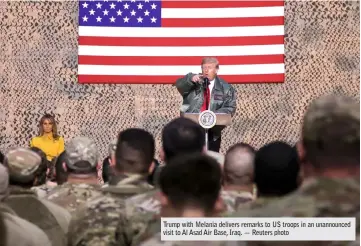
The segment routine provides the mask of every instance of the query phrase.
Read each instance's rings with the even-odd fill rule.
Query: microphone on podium
[[[203,78],[204,85],[206,88],[209,84],[209,79],[206,77]]]

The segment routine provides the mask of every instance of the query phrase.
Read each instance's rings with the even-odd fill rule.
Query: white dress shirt
[[[209,82],[209,86],[210,94],[211,94],[215,83],[215,79],[213,79],[213,80]]]

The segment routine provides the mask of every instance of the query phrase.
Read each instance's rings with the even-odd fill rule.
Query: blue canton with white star
[[[79,1],[79,26],[90,26],[113,27],[161,27],[161,1],[149,0],[122,0],[112,1],[104,0],[98,1],[91,0],[87,1]]]

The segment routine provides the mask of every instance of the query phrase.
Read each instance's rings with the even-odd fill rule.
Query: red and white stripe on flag
[[[199,73],[201,68],[200,64],[203,57],[217,57],[220,63],[219,76],[231,83],[284,82],[284,1],[161,1],[161,27],[119,27],[79,26],[78,69],[78,79],[80,83],[104,83],[169,84],[174,83],[176,79],[190,72]]]

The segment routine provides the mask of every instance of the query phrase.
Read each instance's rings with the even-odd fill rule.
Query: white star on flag
[[[90,15],[94,15],[95,11],[92,9],[89,11]]]
[[[99,16],[96,18],[97,22],[101,22],[102,18]]]
[[[88,6],[89,5],[85,2],[82,4],[83,8],[87,8]]]
[[[110,19],[111,22],[115,22],[116,19],[112,16]]]
[[[144,13],[145,16],[149,16],[149,12],[150,13],[147,9]]]
[[[136,12],[133,10],[129,13],[131,13],[131,16],[135,16]]]
[[[84,22],[87,22],[88,19],[87,16],[84,16],[83,19]]]
[[[152,23],[156,23],[157,18],[153,17],[152,16],[151,21]]]
[[[129,19],[130,18],[126,17],[122,19],[125,21],[123,22],[128,23],[129,21]]]
[[[138,23],[142,23],[143,18],[142,17],[138,17],[138,19],[137,17]]]
[[[109,11],[105,9],[103,12],[104,15],[108,15]]]
[[[111,5],[109,5],[111,9],[115,9],[115,5],[116,6],[113,2]]]

